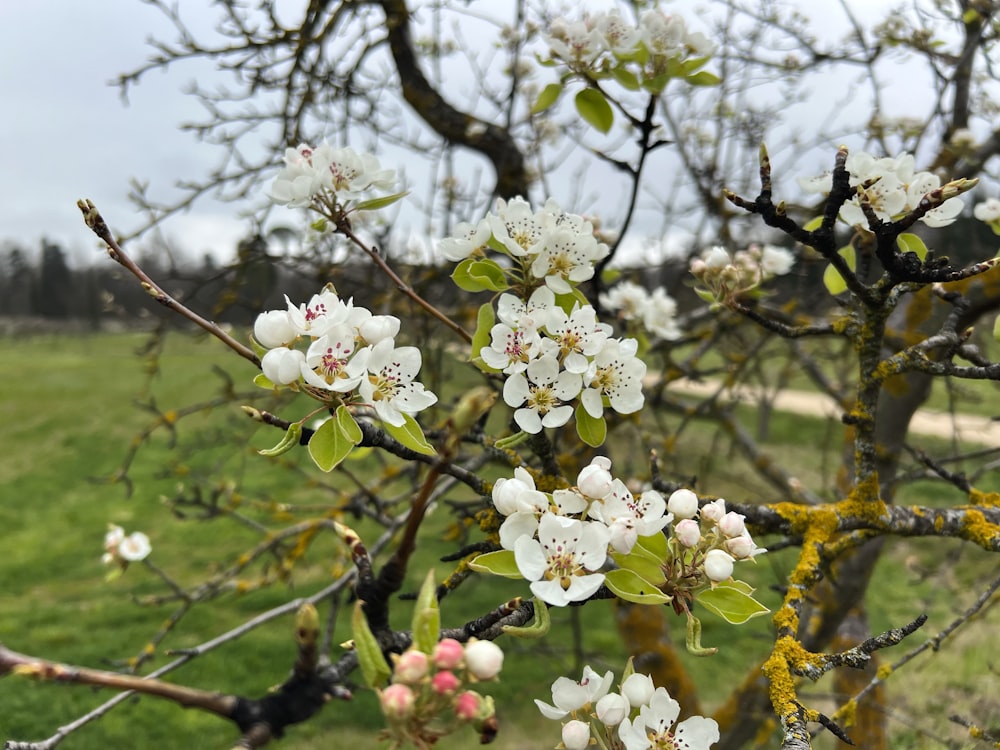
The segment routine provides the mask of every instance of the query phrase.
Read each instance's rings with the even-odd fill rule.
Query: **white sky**
[[[200,119],[202,110],[196,101],[181,91],[196,75],[202,83],[213,74],[210,64],[188,64],[166,75],[153,72],[131,89],[129,106],[124,106],[110,80],[142,63],[151,54],[145,40],[152,34],[173,40],[173,31],[158,11],[136,0],[42,0],[26,1],[0,0],[0,27],[6,31],[0,50],[0,89],[5,115],[0,118],[0,140],[4,178],[0,183],[0,240],[14,240],[33,249],[43,236],[63,244],[75,264],[91,259],[97,245],[82,223],[75,201],[82,197],[92,198],[116,231],[127,234],[143,222],[126,198],[132,177],[149,183],[152,196],[163,199],[175,194],[170,187],[177,181],[202,176],[219,160],[219,151],[177,128],[182,121]],[[235,207],[205,200],[188,213],[169,219],[164,232],[195,256],[210,248],[231,248],[247,230]],[[206,0],[181,0],[184,16],[196,27],[208,28],[215,12]],[[821,29],[828,29],[832,18],[840,18],[836,2],[799,0]],[[889,6],[889,0],[852,0],[863,17],[878,17]],[[687,15],[684,4],[696,11],[695,4],[676,1],[673,5]]]

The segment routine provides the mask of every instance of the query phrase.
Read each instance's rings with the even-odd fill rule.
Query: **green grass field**
[[[199,478],[231,477],[243,501],[239,510],[251,521],[275,523],[277,503],[311,507],[333,502],[354,487],[340,474],[321,476],[302,454],[291,457],[292,471],[280,472],[255,452],[276,442],[280,435],[245,418],[234,403],[180,420],[176,448],[163,433],[152,436],[129,471],[135,490],[129,497],[122,483],[110,483],[136,435],[156,417],[134,403],[152,394],[163,411],[215,396],[223,382],[212,371],[217,365],[232,375],[237,390],[251,392],[251,368],[213,342],[172,336],[159,373],[149,382],[137,352],[145,337],[132,334],[0,340],[0,416],[0,526],[5,554],[0,555],[0,640],[11,649],[81,665],[109,668],[138,654],[176,606],[139,606],[132,598],[164,593],[164,585],[138,564],[110,583],[99,559],[108,522],[148,532],[154,546],[152,561],[186,587],[205,579],[259,541],[262,533],[224,513],[208,520],[178,519],[163,500]],[[999,673],[984,666],[999,619],[995,607],[943,646],[939,659],[920,658],[892,678],[894,747],[936,747],[930,736],[963,737],[938,716],[953,711],[979,722],[1000,722]],[[554,612],[557,631],[544,642],[510,642],[503,679],[495,688],[502,728],[497,748],[555,747],[559,724],[541,719],[530,698],[549,699],[549,683],[559,674],[578,676],[572,618],[582,615],[580,651],[595,668],[621,670],[623,652],[614,631],[610,604],[598,603],[579,610]],[[996,559],[966,545],[930,540],[893,540],[870,593],[874,628],[898,626],[926,610],[931,618],[923,633],[933,635],[967,607],[998,568]],[[236,737],[227,722],[144,697],[131,700],[63,741],[62,748],[227,747]],[[341,551],[332,537],[319,540],[288,581],[244,594],[224,592],[214,602],[195,608],[158,648],[152,667],[168,662],[167,650],[194,646],[286,600],[317,591],[339,570]],[[294,654],[290,618],[281,618],[175,672],[169,679],[204,688],[257,696],[284,679]],[[109,694],[9,677],[0,681],[0,739],[39,740],[101,703]],[[710,711],[752,664],[766,655],[771,627],[766,617],[735,630],[705,617],[704,643],[725,646],[716,658],[688,660]],[[771,499],[771,493],[739,457],[724,452],[711,426],[689,431],[669,465],[706,479],[708,490],[735,500]],[[838,446],[839,425],[777,413],[773,419],[769,449],[812,487],[829,483],[837,464],[818,459],[817,445]],[[318,718],[290,732],[283,747],[304,748],[330,744],[369,746],[378,711],[373,696],[360,690],[352,702],[329,705]],[[456,625],[527,589],[513,581],[476,580],[443,603],[444,625]],[[740,569],[771,607],[796,555],[787,549]],[[960,496],[940,483],[922,482],[906,488],[899,501],[926,504],[960,503]],[[414,578],[431,566],[447,571],[435,558],[455,546],[430,539],[416,561]],[[441,508],[429,519],[429,537],[439,536],[449,523]],[[803,691],[827,709],[829,686],[822,682]],[[440,744],[447,749],[475,745],[471,732]],[[984,477],[984,489],[1000,489],[996,473]],[[397,605],[400,626],[409,622],[409,606]],[[295,402],[285,415],[300,417],[308,407]],[[348,627],[339,625],[334,643],[348,639]]]

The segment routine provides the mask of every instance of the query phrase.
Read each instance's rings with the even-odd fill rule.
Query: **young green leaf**
[[[481,280],[473,277],[470,271],[475,261],[469,257],[459,262],[451,276],[452,280],[457,286],[465,291],[474,292],[486,291],[486,289]]]
[[[618,569],[607,572],[605,579],[605,584],[615,595],[624,600],[640,604],[665,604],[671,601],[672,597],[665,595],[652,583],[646,580],[632,570],[624,569]]]
[[[338,428],[343,436],[355,446],[359,444],[363,438],[363,433],[347,406],[342,404],[336,409],[335,418],[337,422]]]
[[[322,471],[329,472],[348,456],[355,444],[343,431],[337,419],[330,419],[323,423],[320,427],[312,436],[308,444],[308,452],[315,463]]]
[[[469,562],[469,567],[474,571],[492,574],[508,578],[519,579],[523,578],[516,564],[513,550],[500,550],[482,554]]]
[[[504,291],[510,287],[503,270],[495,261],[488,259],[473,260],[468,267],[468,274],[473,284],[478,284],[484,289],[492,291]]]
[[[613,112],[604,95],[596,89],[588,88],[579,92],[575,98],[575,105],[578,112],[585,121],[600,132],[605,133],[609,132],[613,123]]]
[[[761,616],[769,613],[768,609],[743,590],[743,586],[733,586],[719,583],[715,588],[703,591],[696,598],[698,603],[728,622],[732,624],[741,624],[755,617]]]
[[[911,233],[902,233],[897,238],[897,245],[902,253],[911,252],[916,254],[921,261],[925,260],[928,250],[927,246],[919,236]]]
[[[409,194],[409,190],[389,195],[370,199],[360,202],[354,206],[354,211],[371,210],[376,210],[393,204]]]
[[[600,447],[604,442],[607,435],[607,427],[605,419],[603,417],[592,417],[581,404],[576,407],[575,413],[577,432],[583,442],[592,447]]]
[[[688,75],[685,79],[690,85],[697,86],[715,86],[721,84],[721,79],[715,74],[708,71],[701,71]]]
[[[538,114],[548,109],[557,101],[563,90],[563,85],[560,83],[548,83],[540,93],[531,109],[531,114]]]
[[[427,441],[419,425],[410,415],[402,414],[405,423],[399,427],[383,422],[383,428],[394,438],[407,447],[419,453],[426,455],[435,455],[436,451]]]
[[[613,558],[620,568],[632,571],[651,584],[660,585],[664,583],[666,578],[661,561],[653,560],[634,548],[630,554],[612,553]]]
[[[549,631],[551,626],[551,622],[547,606],[543,600],[536,597],[532,600],[534,608],[534,617],[531,625],[527,626],[502,626],[502,630],[506,634],[516,637],[529,640],[538,639],[546,635]]]
[[[846,282],[833,265],[828,265],[824,273],[823,280],[824,284],[832,296],[835,296],[842,293],[847,290]],[[856,261],[855,252],[853,246],[849,245],[840,249],[838,252],[845,260],[849,268],[853,271],[856,267]]]
[[[426,576],[419,592],[412,621],[413,646],[420,651],[427,654],[432,653],[439,639],[440,631],[440,614],[437,597],[437,590],[433,569]]]
[[[303,426],[300,422],[296,422],[289,425],[284,436],[278,444],[271,448],[257,451],[261,455],[270,457],[279,456],[287,452],[299,444]]]
[[[355,650],[358,656],[358,662],[367,687],[374,688],[382,686],[391,674],[391,670],[373,633],[370,628],[362,607],[362,601],[357,601],[352,616],[352,632]]]

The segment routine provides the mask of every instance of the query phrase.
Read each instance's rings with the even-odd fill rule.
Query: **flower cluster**
[[[650,292],[637,283],[626,280],[618,283],[607,292],[602,292],[599,297],[601,305],[609,311],[617,312],[619,317],[626,322],[638,322],[649,332],[663,339],[672,340],[679,338],[682,333],[677,321],[677,302],[659,287]]]
[[[563,676],[552,684],[552,705],[536,699],[535,703],[546,718],[560,721],[569,717],[562,727],[562,746],[567,750],[585,750],[595,737],[600,747],[623,747],[627,750],[646,750],[650,748],[688,748],[692,750],[708,749],[719,740],[720,734],[716,720],[695,715],[676,724],[681,708],[663,687],[656,688],[650,676],[633,672],[628,668],[617,692],[610,692],[614,677],[610,670],[602,676],[586,665],[579,683]]]
[[[285,150],[284,165],[271,186],[271,197],[276,203],[293,207],[311,207],[328,217],[335,218],[344,214],[352,203],[358,209],[358,199],[367,191],[374,189],[392,190],[396,183],[395,171],[381,169],[378,159],[370,154],[360,154],[349,148],[333,148],[325,142],[314,148],[306,144]]]
[[[509,271],[516,281],[525,287],[533,288],[542,282],[557,294],[569,294],[573,286],[593,277],[595,263],[607,256],[609,247],[598,240],[592,223],[579,215],[564,211],[550,198],[540,210],[534,211],[522,197],[509,200],[498,199],[494,210],[476,224],[462,222],[455,227],[456,235],[439,241],[438,252],[448,260],[457,262],[485,255],[488,248],[507,256],[517,265]]]
[[[605,576],[599,570],[604,566],[610,549],[625,554],[631,551],[640,537],[659,533],[673,518],[666,510],[666,502],[658,492],[649,490],[635,497],[622,480],[612,477],[610,459],[597,457],[579,473],[576,487],[544,493],[537,490],[531,474],[523,468],[515,469],[514,478],[501,478],[494,484],[492,495],[495,508],[506,517],[499,531],[501,547],[512,551],[519,571],[529,581],[532,593],[547,603],[560,606],[590,598],[604,582]]]
[[[591,419],[601,419],[606,405],[623,415],[639,411],[644,402],[642,382],[646,369],[645,363],[636,356],[637,341],[612,337],[612,326],[597,321],[595,309],[590,305],[575,305],[569,315],[558,305],[550,288],[540,286],[525,303],[509,292],[501,295],[498,304],[498,323],[490,329],[490,344],[482,347],[478,354],[485,366],[508,375],[503,390],[504,401],[515,410],[513,419],[524,432],[535,434],[546,428],[559,427],[567,423],[574,412],[572,402],[577,399]]]
[[[287,309],[267,311],[258,316],[254,325],[254,340],[267,350],[261,361],[262,374],[274,385],[301,388],[317,399],[325,402],[346,401],[352,398],[372,407],[383,422],[397,427],[404,424],[404,415],[412,415],[436,403],[437,397],[414,380],[422,364],[421,352],[413,346],[396,347],[394,339],[400,328],[400,319],[390,315],[373,315],[369,310],[339,298],[333,289],[329,285],[307,303],[295,306],[286,296]]]
[[[862,195],[881,221],[889,221],[915,209],[925,195],[941,186],[941,179],[932,172],[915,172],[915,160],[913,155],[905,152],[896,157],[877,158],[867,152],[855,152],[848,155],[845,166],[850,175],[850,184],[858,192],[840,208],[839,218],[851,226],[867,228],[869,223],[861,207]],[[942,227],[952,224],[961,212],[964,204],[960,198],[954,197],[926,213],[920,220],[930,227]],[[799,178],[799,185],[808,193],[830,194],[832,187],[832,175],[828,173],[814,178]]]
[[[709,248],[691,262],[690,271],[705,289],[699,290],[699,295],[705,299],[725,303],[753,290],[771,278],[789,273],[794,263],[794,257],[789,250],[776,246],[753,243],[746,250],[731,255],[725,248],[718,246]]]
[[[469,724],[482,733],[487,731],[489,723],[495,720],[494,700],[466,687],[473,682],[496,680],[502,666],[504,654],[494,642],[473,639],[465,645],[453,639],[446,638],[439,641],[429,655],[413,647],[394,658],[392,684],[378,691],[381,708],[388,725],[387,733],[400,742],[420,740],[417,745],[423,747],[425,742],[432,744],[441,737],[454,731],[459,725]]]
[[[105,551],[101,559],[102,563],[106,565],[117,564],[116,568],[109,577],[110,578],[124,571],[130,562],[138,562],[146,559],[151,552],[151,545],[148,536],[141,532],[135,532],[126,536],[123,528],[116,525],[110,524],[104,538],[104,547]]]
[[[578,21],[569,21],[561,17],[554,19],[545,38],[553,58],[560,60],[576,72],[597,73],[616,66],[623,61],[640,61],[643,80],[651,81],[665,74],[672,63],[689,58],[708,58],[714,51],[714,44],[702,33],[689,31],[683,17],[667,14],[655,8],[642,12],[636,25],[624,19],[617,10],[588,14]]]

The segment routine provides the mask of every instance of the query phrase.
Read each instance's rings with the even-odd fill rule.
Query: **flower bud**
[[[301,376],[301,367],[305,360],[305,354],[301,351],[278,347],[268,351],[261,360],[261,368],[265,376],[273,383],[280,385],[286,385],[297,381]]]
[[[132,534],[124,538],[120,543],[117,550],[119,556],[123,561],[135,562],[143,560],[151,553],[151,545],[148,536],[141,532],[133,532]]]
[[[254,339],[262,346],[269,349],[285,346],[296,338],[297,334],[292,325],[286,310],[272,310],[259,314],[255,320],[253,332]]]
[[[717,523],[726,514],[724,499],[720,498],[703,506],[701,510],[701,515],[702,519]]]
[[[472,639],[465,647],[465,664],[470,674],[480,680],[490,680],[495,678],[499,673],[502,667],[504,659],[504,653],[493,641]]]
[[[687,548],[693,548],[697,546],[701,539],[701,533],[699,523],[687,517],[678,522],[674,528],[674,535],[678,540],[681,545]]]
[[[563,725],[562,730],[562,740],[563,744],[567,750],[584,750],[589,746],[591,733],[589,724],[578,720],[571,720]]]
[[[408,718],[412,713],[416,701],[413,691],[406,685],[398,683],[388,686],[379,693],[380,702],[383,713],[387,718],[394,720],[402,720]]]
[[[697,514],[699,506],[698,498],[696,494],[690,490],[686,489],[679,489],[670,495],[667,504],[667,510],[673,514],[675,518],[682,519],[688,519],[692,518]]]
[[[756,555],[764,552],[765,550],[758,548],[752,539],[749,533],[745,532],[743,535],[729,539],[724,542],[725,547],[737,560],[750,559]]]
[[[731,511],[725,514],[718,522],[719,529],[727,538],[731,538],[741,536],[745,530],[745,517],[741,514]]]
[[[481,718],[486,718],[482,715],[486,706],[486,702],[480,694],[474,691],[465,691],[457,697],[454,706],[455,714],[461,721],[474,721]]]
[[[427,676],[429,669],[429,660],[427,654],[415,649],[409,649],[399,656],[396,662],[392,681],[412,685],[416,685]]]
[[[655,688],[651,677],[646,674],[634,673],[622,682],[622,694],[628,701],[631,707],[635,708],[640,706],[647,705],[653,696]]]
[[[630,707],[629,700],[619,693],[609,693],[599,700],[596,705],[595,710],[598,718],[605,726],[610,727],[617,726],[625,718],[629,715]]]
[[[735,561],[732,555],[720,549],[712,549],[707,554],[704,563],[704,571],[706,575],[711,581],[716,582],[728,580],[732,575]]]
[[[611,463],[606,457],[595,457],[589,465],[583,468],[578,476],[577,485],[581,493],[585,496],[592,499],[602,499],[610,492],[613,482],[613,478],[609,470]]]
[[[436,668],[443,670],[449,670],[457,668],[461,663],[463,657],[464,651],[462,644],[457,640],[449,638],[445,638],[438,642],[431,657]]]
[[[714,246],[702,254],[702,259],[709,270],[720,270],[731,264],[731,258],[728,252],[720,246]]]
[[[435,692],[439,694],[444,694],[454,692],[461,684],[458,678],[451,671],[440,671],[435,674],[431,681],[432,686]]]
[[[374,315],[369,318],[360,324],[358,331],[366,343],[373,346],[383,339],[392,338],[398,334],[400,327],[400,321],[397,317],[390,315]]]

